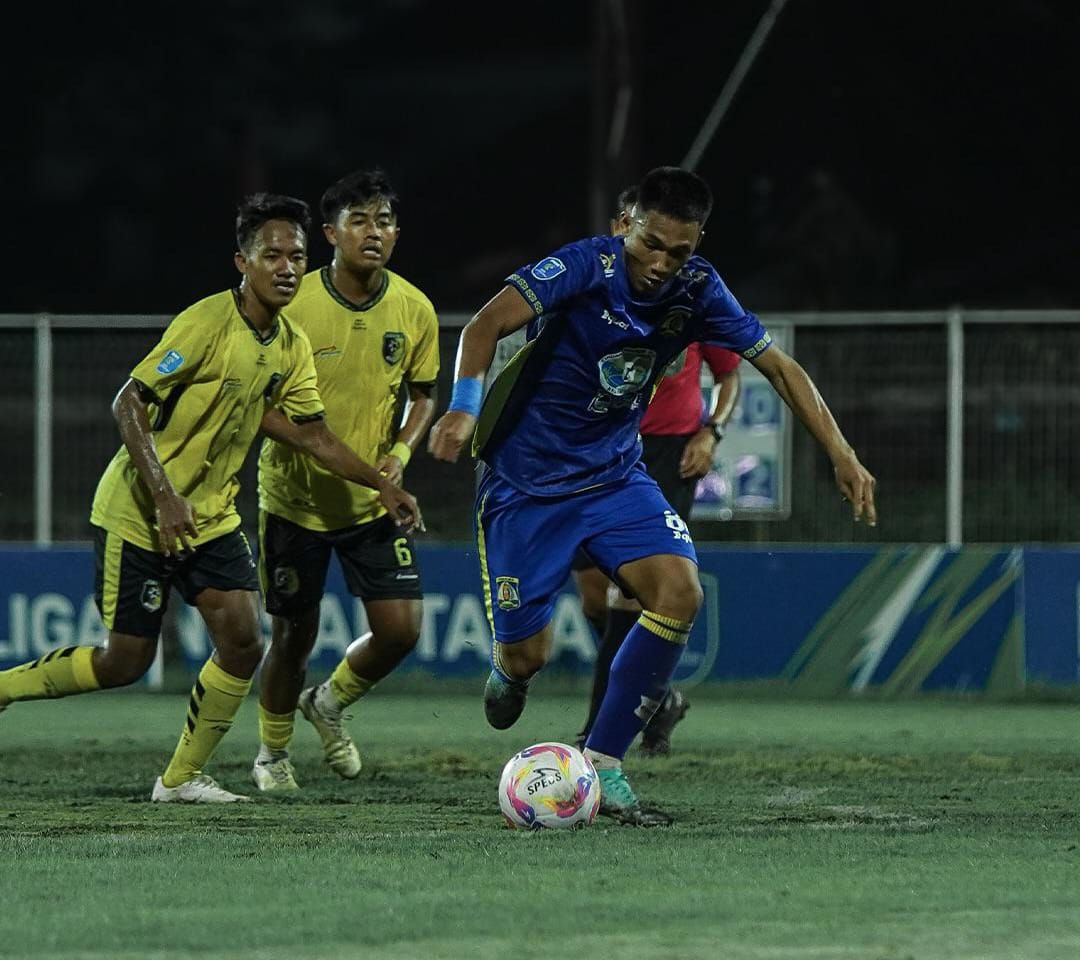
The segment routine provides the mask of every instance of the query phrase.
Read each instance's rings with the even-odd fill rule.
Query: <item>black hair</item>
[[[324,192],[320,206],[324,223],[333,223],[342,209],[365,205],[378,197],[389,204],[392,213],[396,216],[398,197],[386,173],[379,168],[372,168],[353,172],[341,178]]]
[[[246,253],[250,248],[254,235],[266,222],[279,219],[289,221],[298,226],[306,235],[310,229],[310,208],[306,202],[289,196],[260,192],[245,197],[238,205],[236,223],[236,239],[239,250]]]
[[[619,194],[616,200],[614,215],[614,219],[618,219],[624,212],[628,212],[638,202],[639,190],[637,183],[624,188]]]
[[[636,202],[642,211],[654,210],[685,222],[695,222],[703,226],[712,209],[712,193],[706,182],[698,175],[688,170],[672,166],[663,166],[651,170],[640,183]]]

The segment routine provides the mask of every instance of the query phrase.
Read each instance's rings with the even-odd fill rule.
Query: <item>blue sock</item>
[[[630,630],[612,664],[606,693],[586,744],[589,749],[621,759],[662,701],[684,648],[691,624],[685,623],[644,611],[637,622]]]

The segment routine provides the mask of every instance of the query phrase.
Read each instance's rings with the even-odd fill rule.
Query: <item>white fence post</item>
[[[951,547],[959,547],[963,542],[963,449],[964,323],[961,311],[957,308],[951,308],[947,318],[948,355],[946,481],[946,522],[947,544]]]
[[[51,319],[47,313],[40,313],[35,316],[35,409],[34,490],[35,540],[40,547],[52,544],[52,436],[53,406],[53,351]]]

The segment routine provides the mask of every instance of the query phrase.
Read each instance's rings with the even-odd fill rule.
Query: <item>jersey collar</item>
[[[274,341],[278,335],[280,328],[278,320],[276,317],[272,326],[265,334],[259,331],[245,314],[242,307],[242,303],[238,289],[233,289],[232,293],[235,306],[238,313],[244,322],[249,328],[257,341],[262,345],[268,345]]]
[[[357,304],[345,297],[334,285],[330,276],[330,266],[324,266],[320,271],[320,276],[324,287],[327,292],[337,303],[354,312],[364,312],[376,306],[383,298],[387,291],[389,283],[389,273],[384,267],[382,277],[382,282],[378,291],[371,299],[362,304]]]

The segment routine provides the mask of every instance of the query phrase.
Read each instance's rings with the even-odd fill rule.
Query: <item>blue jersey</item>
[[[510,361],[487,393],[474,441],[474,453],[509,484],[533,496],[560,496],[625,478],[640,458],[639,425],[657,381],[692,341],[715,343],[751,359],[769,347],[772,339],[756,317],[742,308],[709,262],[694,255],[653,301],[634,298],[625,269],[622,237],[599,236],[569,244],[548,257],[512,273],[506,280],[527,300],[536,315],[527,328],[527,345]]]

